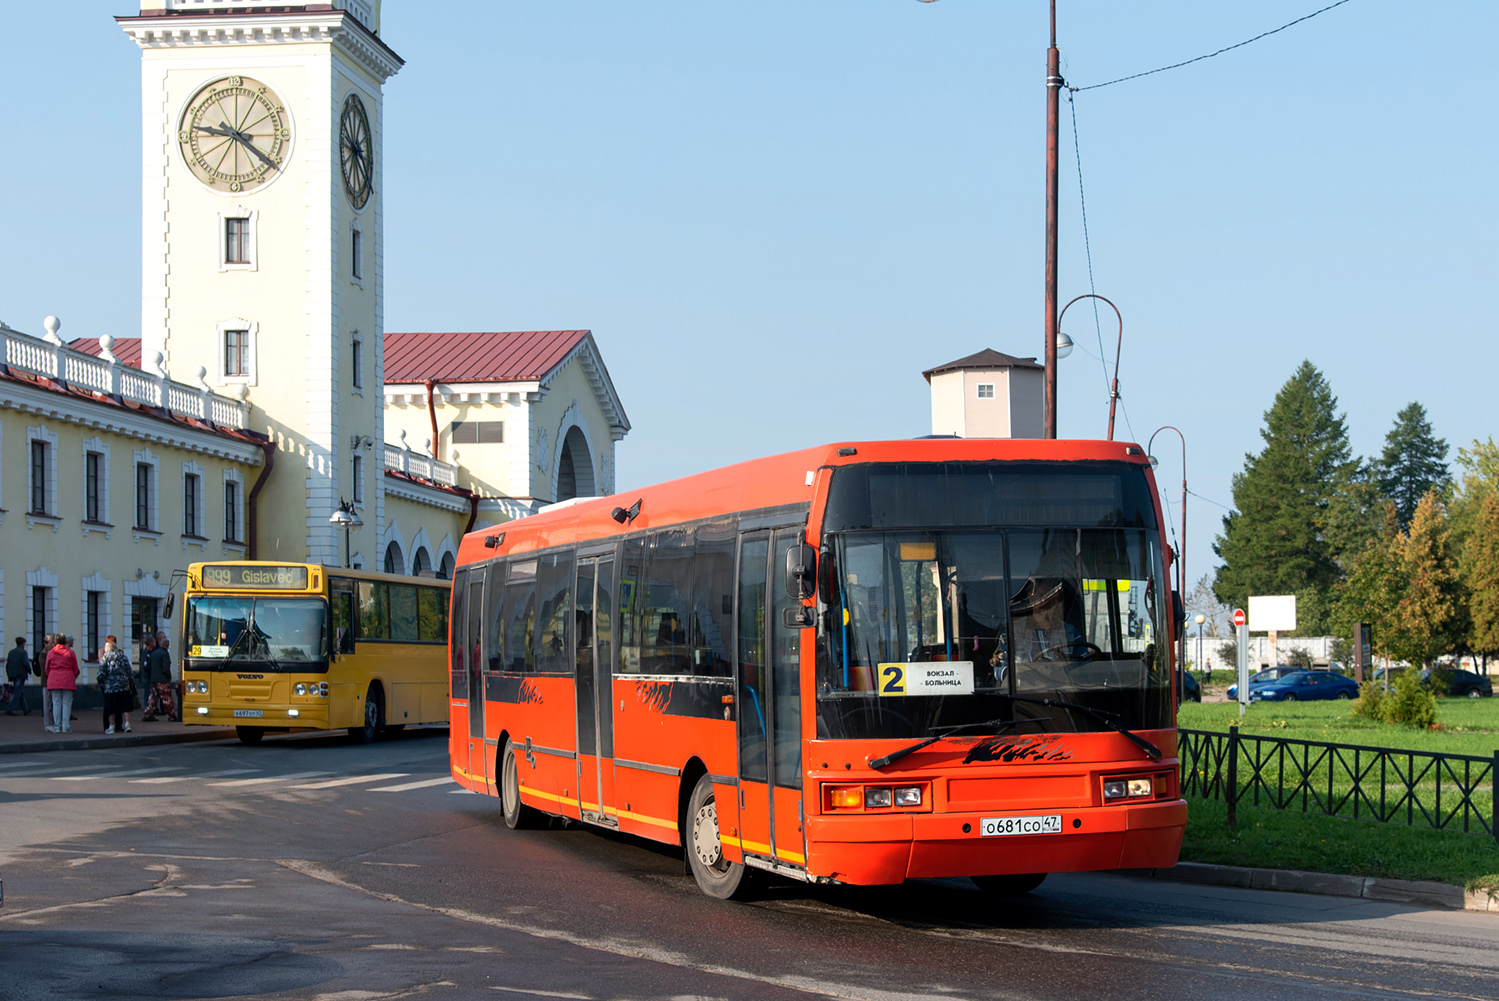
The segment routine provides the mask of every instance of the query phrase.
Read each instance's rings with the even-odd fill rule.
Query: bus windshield
[[[187,610],[187,656],[196,660],[219,660],[227,670],[252,662],[258,669],[302,671],[315,667],[326,670],[328,605],[324,599],[303,597],[197,596],[189,598]],[[200,668],[211,666],[199,663]]]
[[[1164,618],[1166,584],[1148,483],[1140,467],[1116,463],[918,464],[860,466],[838,471],[828,499],[819,587],[818,734],[828,738],[923,738],[944,727],[1004,720],[994,733],[1102,731],[1108,728],[1095,713],[1131,731],[1172,726],[1171,684]],[[1040,706],[1043,698],[1087,709]]]

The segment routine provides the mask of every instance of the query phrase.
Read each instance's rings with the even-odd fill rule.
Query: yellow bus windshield
[[[325,599],[312,597],[234,596],[210,596],[190,595],[187,610],[187,657],[197,660],[222,662],[225,666],[252,663],[275,670],[300,671],[326,668],[328,653],[327,621],[328,607]],[[193,665],[213,669],[210,664]]]

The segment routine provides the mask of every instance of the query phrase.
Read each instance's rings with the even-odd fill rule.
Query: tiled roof
[[[389,333],[385,335],[384,374],[386,383],[421,383],[428,379],[446,382],[522,382],[539,381],[560,364],[591,332],[585,330],[436,333]]]
[[[987,348],[972,355],[924,371],[923,376],[929,382],[934,374],[955,370],[976,369],[1019,368],[1026,369],[1044,369],[1043,365],[1037,363],[1034,357],[1023,358],[1012,356]]]
[[[116,338],[112,349],[115,356],[125,365],[141,369],[142,339],[138,338]],[[67,343],[69,348],[99,357],[103,354],[98,338],[78,338]]]

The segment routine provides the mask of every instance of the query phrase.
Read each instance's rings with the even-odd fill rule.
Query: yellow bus
[[[188,724],[235,727],[242,743],[257,744],[267,731],[347,729],[351,738],[366,743],[408,724],[448,722],[447,626],[451,586],[449,582],[309,564],[258,562],[193,563],[187,570],[181,633],[183,696],[182,719]]]

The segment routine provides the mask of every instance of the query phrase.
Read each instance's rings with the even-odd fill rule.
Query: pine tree
[[[1403,526],[1409,525],[1417,506],[1426,493],[1434,488],[1444,492],[1451,480],[1446,460],[1448,445],[1445,440],[1436,438],[1423,405],[1414,401],[1398,413],[1394,425],[1386,436],[1384,450],[1375,467],[1375,480],[1381,492],[1395,501]]]
[[[1395,656],[1415,664],[1423,664],[1449,650],[1459,638],[1453,634],[1460,623],[1457,606],[1457,579],[1448,548],[1445,510],[1434,488],[1427,491],[1415,507],[1408,532],[1400,537],[1399,569],[1406,586],[1395,616],[1391,648]]]
[[[1499,496],[1490,491],[1483,499],[1474,528],[1463,549],[1461,563],[1463,580],[1467,589],[1469,620],[1468,645],[1476,652],[1487,657],[1499,652]]]
[[[1277,394],[1261,432],[1266,447],[1257,455],[1246,455],[1245,469],[1233,479],[1234,511],[1224,518],[1224,530],[1213,549],[1224,561],[1215,578],[1214,592],[1225,604],[1243,606],[1249,595],[1297,594],[1299,632],[1315,633],[1323,629],[1340,569],[1322,532],[1333,491],[1353,478],[1358,466],[1352,461],[1344,416],[1337,413],[1337,400],[1325,378],[1309,361],[1304,361]]]

